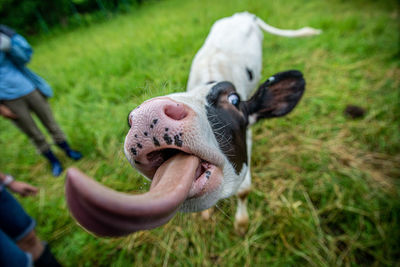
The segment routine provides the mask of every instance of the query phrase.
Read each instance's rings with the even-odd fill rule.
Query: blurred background
[[[70,28],[74,26],[80,26],[84,24],[88,24],[97,18],[101,18],[102,16],[109,17],[113,14],[130,11],[128,10],[135,8],[143,2],[140,0],[58,0],[47,2],[36,0],[3,0],[0,4],[0,14],[2,18],[2,23],[18,29],[20,33],[32,34],[47,33],[58,27],[65,28]]]
[[[0,171],[14,175],[18,180],[28,182],[41,188],[37,197],[18,198],[30,215],[36,219],[38,236],[49,242],[59,261],[66,266],[299,266],[394,266],[400,262],[400,207],[399,188],[400,166],[400,130],[399,1],[339,0],[326,1],[310,0],[197,0],[193,1],[175,0],[146,1],[68,0],[50,1],[28,0],[0,0],[0,24],[6,24],[25,36],[35,51],[29,67],[44,78],[53,87],[55,96],[49,100],[57,120],[75,148],[81,150],[85,157],[77,163],[69,159],[59,150],[53,148],[65,167],[76,166],[106,185],[123,192],[145,192],[150,186],[128,163],[123,153],[123,142],[128,129],[126,118],[131,110],[148,98],[185,90],[191,62],[216,20],[243,11],[250,11],[275,27],[293,29],[308,26],[324,30],[322,35],[308,38],[287,38],[264,34],[263,53],[263,81],[275,73],[290,69],[298,69],[304,73],[307,84],[305,94],[296,109],[287,117],[265,121],[253,126],[253,156],[252,160],[253,190],[249,196],[248,207],[250,218],[249,232],[243,238],[235,234],[233,224],[236,201],[234,197],[219,202],[209,222],[204,221],[199,214],[179,214],[167,224],[159,228],[117,239],[96,238],[79,227],[68,213],[64,196],[64,173],[58,178],[53,177],[46,162],[39,156],[30,141],[7,120],[0,118]],[[352,116],[351,105],[362,109],[360,116]]]

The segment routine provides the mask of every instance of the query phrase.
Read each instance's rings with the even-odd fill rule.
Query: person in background
[[[31,71],[25,66],[30,60],[33,51],[26,39],[11,29],[4,25],[0,25],[0,115],[6,118],[11,119],[14,124],[32,140],[41,154],[51,163],[53,176],[59,176],[63,170],[60,162],[52,151],[44,136],[35,123],[30,112],[34,112],[48,130],[56,144],[66,152],[67,156],[75,160],[79,160],[82,156],[80,152],[71,149],[64,134],[56,122],[46,98],[51,97],[53,93],[51,87],[40,77]]]
[[[35,195],[38,191],[36,187],[23,182],[15,181],[11,175],[6,175],[0,172],[0,266],[14,266],[12,267],[32,266],[32,264],[37,267],[45,266],[54,267],[61,266],[51,252],[49,246],[41,241],[35,233],[34,229],[36,223],[24,210],[14,197],[9,193],[5,187],[8,187],[10,190],[23,196]]]

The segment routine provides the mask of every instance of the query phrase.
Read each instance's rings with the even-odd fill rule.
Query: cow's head
[[[220,199],[230,196],[236,192],[243,180],[248,169],[248,160],[246,138],[246,131],[249,126],[261,119],[284,116],[294,108],[303,94],[305,82],[300,71],[288,71],[274,75],[259,87],[250,99],[242,100],[231,82],[214,82],[206,84],[188,92],[173,94],[148,100],[129,113],[128,122],[130,129],[126,137],[124,147],[125,154],[131,165],[152,181],[151,190],[146,194],[134,196],[117,193],[103,187],[89,179],[82,179],[81,174],[75,170],[70,171],[67,183],[67,197],[72,212],[79,222],[89,230],[100,235],[123,235],[137,230],[154,228],[168,221],[177,210],[192,212],[203,210],[212,206]]]

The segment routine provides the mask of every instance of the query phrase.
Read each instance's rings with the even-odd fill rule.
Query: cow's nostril
[[[164,109],[164,113],[170,118],[174,120],[181,120],[185,118],[188,114],[183,105],[184,104],[175,103],[177,104],[170,104],[166,105]]]

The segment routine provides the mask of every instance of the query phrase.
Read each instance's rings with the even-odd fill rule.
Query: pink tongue
[[[195,179],[195,174],[200,162],[199,158],[188,154],[179,153],[161,165],[158,169],[155,175],[149,192],[137,195],[131,195],[115,191],[102,185],[75,168],[69,168],[67,172],[66,187],[66,195],[67,203],[73,216],[83,227],[97,235],[102,236],[123,236],[139,230],[151,229],[164,224],[170,220],[177,211],[182,203],[187,197],[192,184]]]

